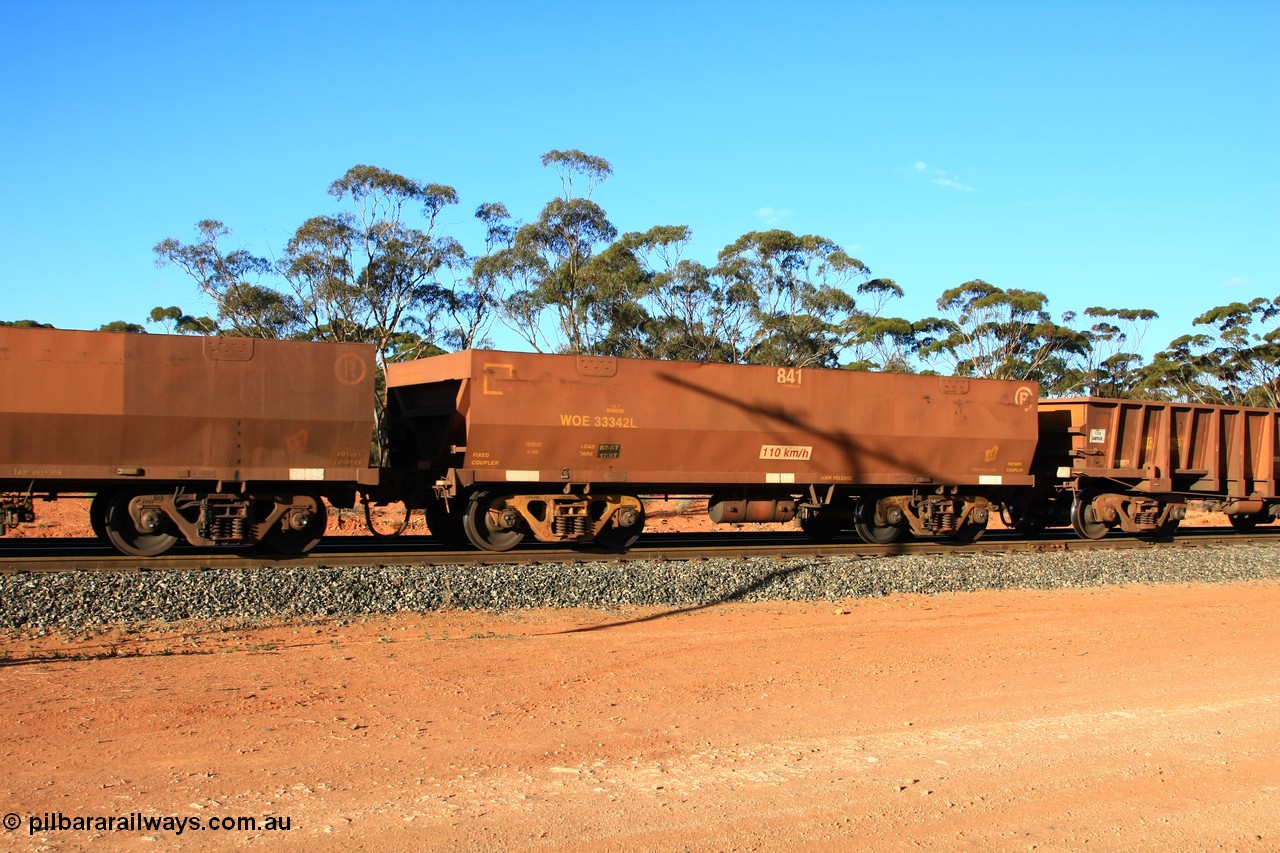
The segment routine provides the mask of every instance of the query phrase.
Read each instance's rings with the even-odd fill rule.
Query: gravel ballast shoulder
[[[0,629],[24,631],[81,630],[193,619],[250,621],[315,617],[340,618],[401,612],[427,612],[447,608],[501,610],[554,607],[688,606],[740,601],[791,600],[834,600],[905,593],[924,594],[1009,588],[1054,589],[1136,584],[1237,582],[1280,579],[1280,548],[1272,546],[1227,546],[1193,549],[1160,547],[1111,551],[848,558],[833,557],[776,559],[601,562],[532,565],[278,568],[209,571],[73,572],[0,576]]]

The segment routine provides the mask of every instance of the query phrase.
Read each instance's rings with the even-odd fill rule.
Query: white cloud
[[[755,216],[769,225],[777,225],[783,220],[793,215],[793,212],[785,209],[777,209],[770,207],[764,207],[755,211]]]
[[[1250,279],[1240,277],[1236,277],[1227,280],[1221,283],[1220,287],[1227,288],[1238,288],[1250,286]]]
[[[913,171],[931,178],[931,182],[937,185],[963,192],[973,192],[974,188],[950,173],[942,169],[932,168],[924,161],[916,161],[913,165]]]
[[[949,176],[945,173],[941,173],[934,181],[935,184],[965,192],[972,192],[974,188]]]

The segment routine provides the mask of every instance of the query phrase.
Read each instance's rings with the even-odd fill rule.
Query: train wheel
[[[873,496],[865,496],[858,499],[854,513],[854,528],[856,533],[867,544],[889,544],[895,541],[901,536],[902,529],[899,525],[887,524],[881,525],[876,520],[876,512],[878,499]]]
[[[646,518],[642,502],[632,524],[621,527],[611,525],[600,532],[594,540],[596,544],[609,549],[625,550],[635,544],[642,532]],[[625,512],[634,511],[629,506],[615,512],[614,518]]]
[[[375,514],[372,501],[365,495],[362,500],[367,528],[374,537],[381,538],[393,538],[402,534],[408,525],[411,515],[411,511],[405,502],[399,501],[389,502],[383,505],[386,509]]]
[[[153,523],[153,529],[147,532],[140,531],[130,515],[130,505],[135,498],[142,497],[143,493],[124,491],[111,496],[102,515],[101,526],[107,540],[120,552],[131,556],[154,557],[166,553],[180,538],[174,533],[172,524],[165,514],[157,510],[146,512],[146,518]]]
[[[1073,529],[1082,538],[1092,540],[1099,540],[1106,536],[1110,529],[1109,525],[1095,517],[1092,503],[1095,498],[1100,497],[1102,493],[1095,491],[1085,491],[1077,494],[1071,505],[1071,521]]]
[[[444,500],[429,496],[424,507],[424,513],[428,529],[432,537],[443,546],[450,548],[463,548],[470,542],[463,526],[463,512],[456,507],[462,504],[458,501],[454,511],[450,512]]]
[[[320,497],[313,495],[302,495],[294,499],[295,509],[288,510],[280,520],[263,536],[262,543],[266,548],[279,554],[303,554],[313,549],[322,539],[328,523],[327,509]]]
[[[476,547],[482,550],[502,552],[512,549],[523,540],[524,534],[516,528],[511,519],[504,519],[501,510],[501,498],[491,498],[486,492],[476,492],[471,498],[462,517],[462,526],[469,541]]]
[[[109,541],[106,530],[106,517],[113,495],[109,492],[100,492],[95,494],[91,501],[89,509],[89,519],[91,528],[99,540]]]

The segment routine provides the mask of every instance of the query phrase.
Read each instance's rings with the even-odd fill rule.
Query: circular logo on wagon
[[[363,359],[353,354],[342,354],[335,363],[335,376],[340,383],[350,385],[357,384],[364,380],[367,374],[367,367]]]

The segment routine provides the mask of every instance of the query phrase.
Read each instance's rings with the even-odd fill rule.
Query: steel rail
[[[0,574],[47,573],[70,571],[145,572],[163,570],[235,570],[281,567],[568,564],[607,561],[681,561],[711,559],[780,559],[814,557],[864,558],[903,555],[940,555],[1010,553],[1043,553],[1130,549],[1191,549],[1227,545],[1280,545],[1280,526],[1242,533],[1226,528],[1200,528],[1181,531],[1175,536],[1150,538],[1113,534],[1100,540],[1081,539],[1068,532],[1052,531],[1032,538],[998,530],[975,542],[962,544],[940,540],[907,540],[884,545],[870,545],[851,537],[818,544],[800,533],[748,533],[646,534],[627,552],[587,548],[573,550],[535,543],[506,552],[446,549],[425,535],[382,540],[364,536],[330,538],[308,555],[285,557],[241,550],[215,551],[178,547],[166,555],[145,560],[117,554],[94,539],[0,540]]]

